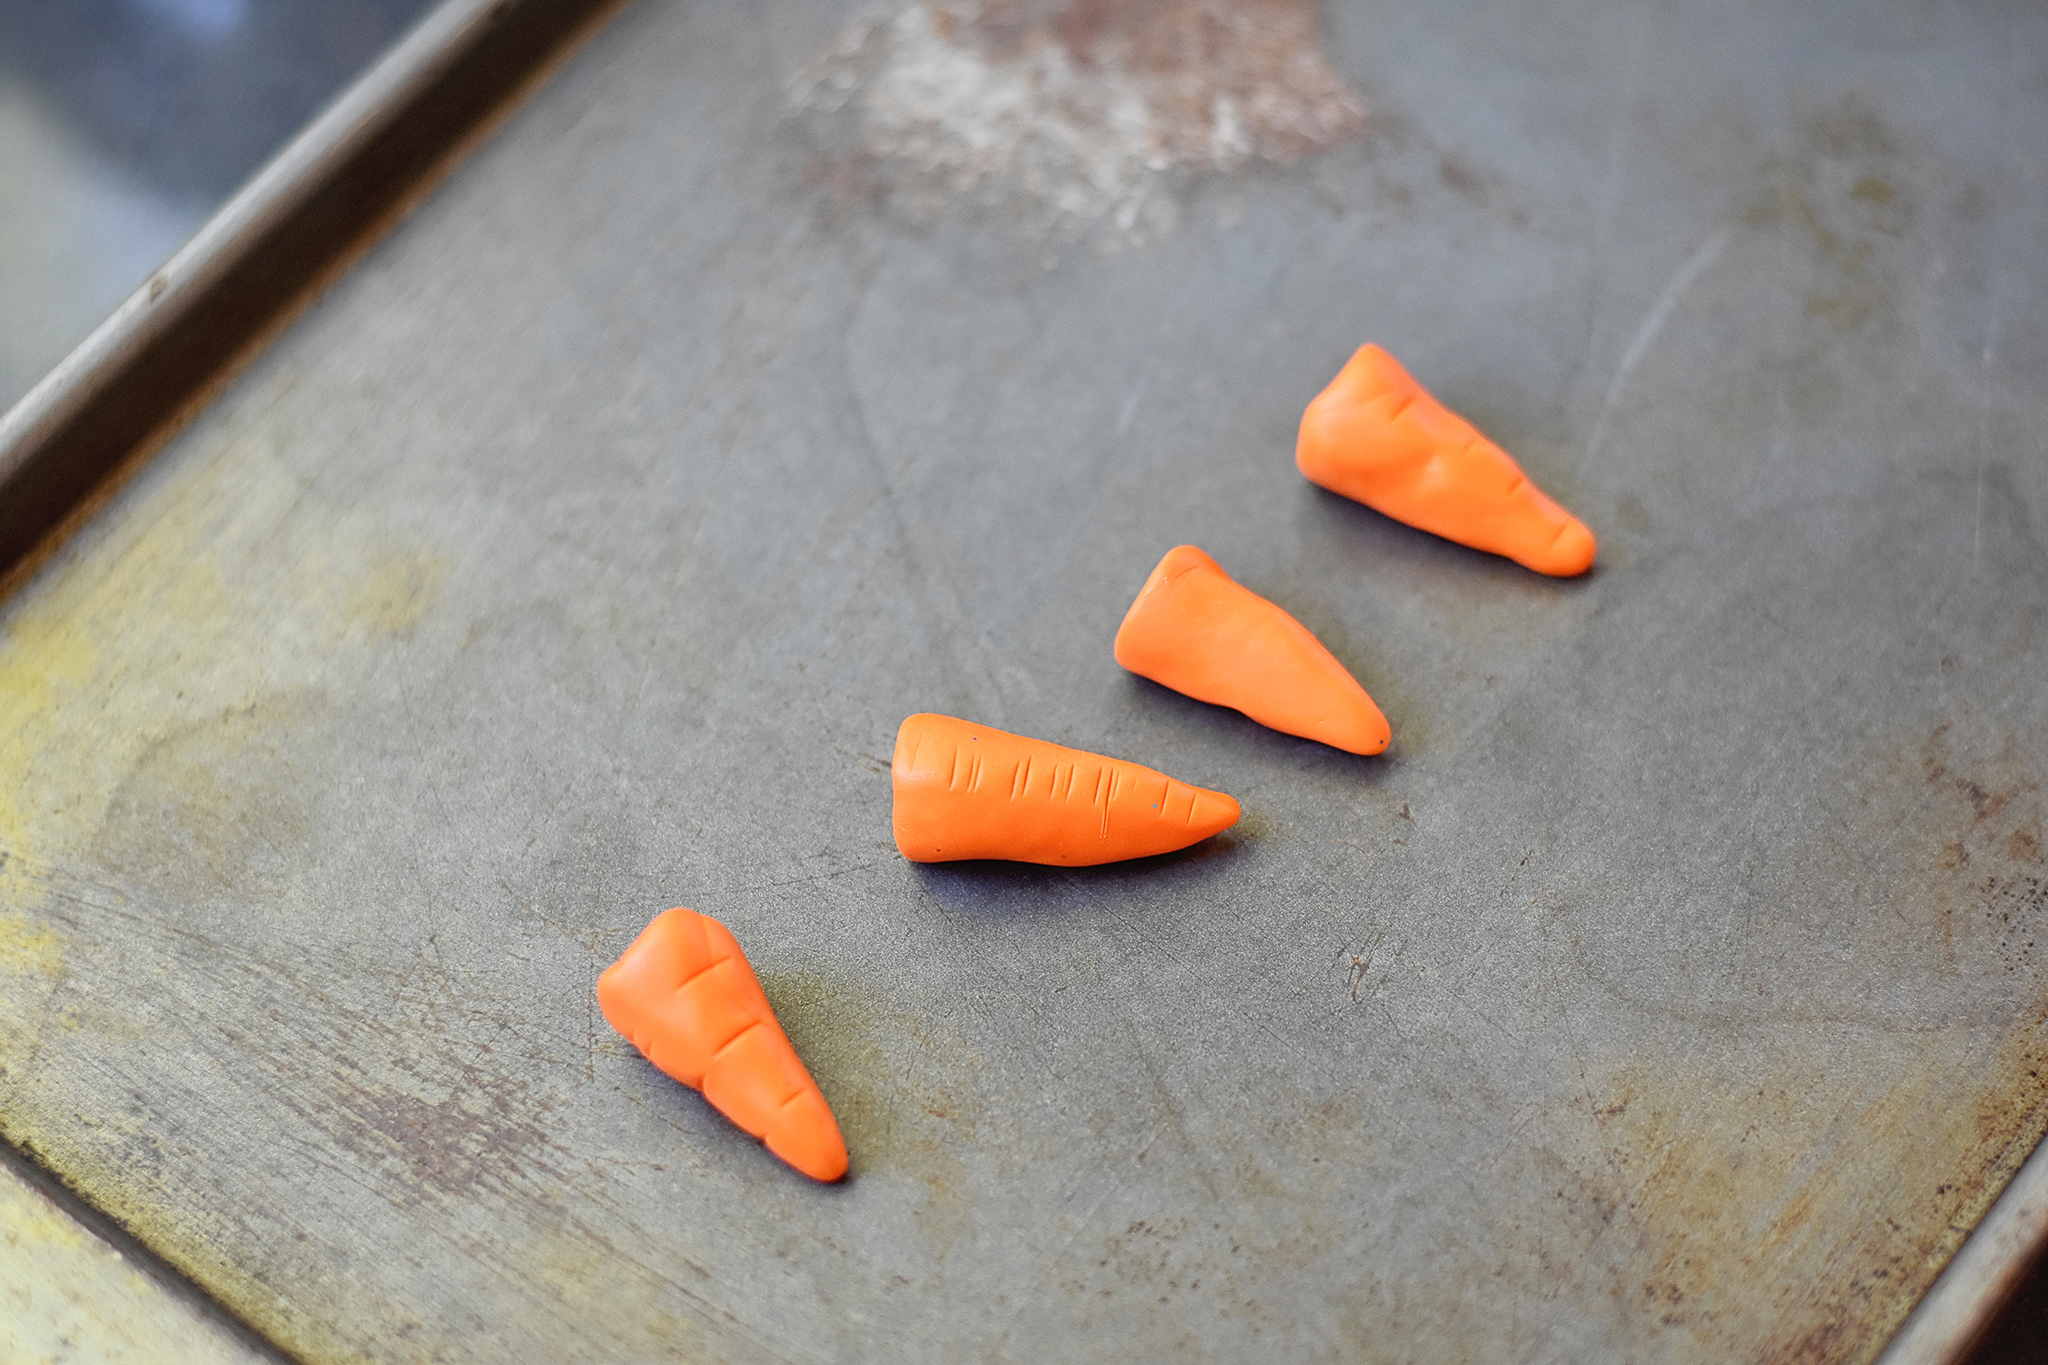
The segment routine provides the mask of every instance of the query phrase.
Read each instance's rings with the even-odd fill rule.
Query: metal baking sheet
[[[2034,1146],[2048,1117],[2041,651],[2048,564],[2033,518],[2048,494],[2048,22],[2027,7],[1886,5],[1268,6],[1243,43],[1186,44],[1121,5],[932,9],[643,1],[626,11],[5,604],[0,681],[0,1126],[289,1352],[308,1360],[1871,1359]],[[1239,828],[1183,856],[1091,871],[905,864],[889,842],[887,756],[899,720],[930,709],[1145,762],[1243,800]],[[1362,340],[1384,342],[1601,534],[1596,572],[1559,583],[1432,539],[1305,485],[1290,462],[1300,408]],[[833,1189],[806,1183],[638,1058],[596,1015],[591,982],[650,915],[677,903],[731,924],[848,1133],[855,1175]],[[1119,672],[1108,641],[1146,571],[1188,541],[1313,628],[1378,698],[1396,729],[1388,755],[1364,760],[1277,735]],[[1154,153],[1075,151],[1074,107],[1125,111]],[[1228,13],[1189,2],[1168,18],[1226,38]]]

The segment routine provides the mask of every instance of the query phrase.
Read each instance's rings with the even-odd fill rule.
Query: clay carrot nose
[[[911,861],[934,862],[968,859],[1001,859],[1064,866],[1091,865],[1164,853],[1187,847],[1234,824],[1241,814],[1238,802],[1223,793],[1197,788],[1140,765],[1018,736],[943,715],[921,714],[908,717],[900,727],[893,761],[894,829],[898,849]]]
[[[1392,732],[1379,708],[1341,663],[1304,627],[1280,607],[1235,583],[1202,549],[1185,544],[1169,552],[1150,575],[1124,619],[1115,640],[1114,657],[1124,668],[1200,700],[1235,708],[1263,725],[1359,754],[1378,754],[1387,747]]]
[[[1302,419],[1297,448],[1297,467],[1313,482],[1406,523],[1472,547],[1503,555],[1546,576],[1575,576],[1589,569],[1597,544],[1589,529],[1538,489],[1507,454],[1464,419],[1444,408],[1385,349],[1369,344],[1359,349],[1330,385],[1309,404]]]
[[[776,1019],[755,974],[734,936],[718,921],[683,907],[659,914],[597,982],[598,1001],[608,1022],[664,1073],[704,1094],[709,1102],[794,1168],[819,1181],[837,1181],[848,1172],[848,1153],[832,1112]]]

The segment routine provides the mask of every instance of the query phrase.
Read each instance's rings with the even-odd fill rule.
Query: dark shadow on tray
[[[996,860],[910,864],[921,890],[944,908],[1010,916],[1028,912],[1083,913],[1122,890],[1154,890],[1201,880],[1227,872],[1240,862],[1250,842],[1233,827],[1183,850],[1148,857],[1083,867],[1061,867]]]
[[[1957,1365],[2048,1365],[2048,1256],[2040,1246],[2032,1252],[2030,1268],[1969,1350],[1960,1359]]]

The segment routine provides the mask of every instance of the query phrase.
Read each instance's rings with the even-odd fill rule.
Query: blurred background
[[[12,405],[185,241],[244,180],[431,6],[431,0],[0,0],[0,410]]]

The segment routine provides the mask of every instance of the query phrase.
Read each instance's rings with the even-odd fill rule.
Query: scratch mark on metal
[[[1663,292],[1644,319],[1614,373],[1577,472],[1582,477],[1601,447],[1608,424],[1617,408],[1629,377],[1652,345],[1687,290],[1712,264],[1726,246],[1731,234],[1730,229],[1723,227],[1702,244],[1676,271]]]
[[[1989,415],[1993,377],[2002,322],[2002,295],[1994,288],[1990,301],[1985,342],[1981,354],[1983,398],[1978,407],[1977,436],[1976,501],[1974,519],[1972,565],[1973,574],[1982,569],[1983,530],[1987,468],[1990,448]]]
[[[1119,437],[1127,433],[1144,396],[1149,382],[1149,377],[1141,377],[1137,384],[1133,386],[1121,410],[1116,429]]]
[[[875,868],[887,860],[877,860],[831,871],[780,881],[735,887],[719,887],[707,893],[718,895],[736,895],[783,889],[794,886],[813,885]]]

